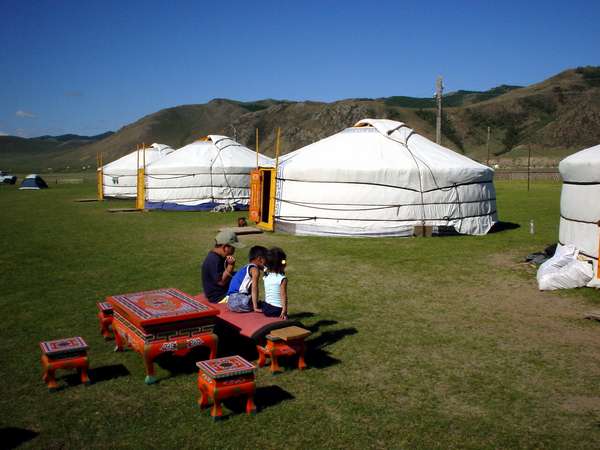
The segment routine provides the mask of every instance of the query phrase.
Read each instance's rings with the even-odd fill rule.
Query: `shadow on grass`
[[[311,312],[300,312],[298,313],[291,314],[287,317],[291,320],[300,320],[310,318],[315,316],[315,314]]]
[[[325,349],[329,346],[348,336],[359,333],[357,329],[352,327],[335,330],[330,330],[322,332],[320,335],[306,341],[306,358],[309,368],[313,367],[319,369],[325,368],[340,363],[340,360],[331,356],[331,354]]]
[[[341,362],[330,355],[326,348],[347,336],[358,333],[355,327],[335,330],[329,330],[320,332],[321,328],[338,324],[335,320],[322,319],[309,326],[301,325],[311,331],[316,337],[306,340],[306,358],[309,368],[324,368]],[[241,335],[234,328],[218,323],[215,332],[219,337],[218,352],[217,357],[239,355],[249,361],[255,361],[259,358],[256,348],[257,342]],[[196,362],[209,358],[209,350],[204,347],[196,347],[184,356],[176,356],[171,353],[166,353],[158,357],[154,362],[170,373],[169,378],[182,374],[192,374],[198,371]],[[289,316],[293,321],[302,318],[310,318],[316,315],[311,312],[302,312]]]
[[[93,384],[122,377],[129,376],[130,374],[129,370],[122,364],[111,365],[89,368],[88,374],[92,385]],[[81,384],[79,373],[75,372],[72,372],[60,378],[70,387],[76,386]],[[59,386],[58,390],[62,390],[66,387],[64,386]]]
[[[2,448],[11,449],[15,448],[26,442],[30,441],[39,435],[39,433],[27,429],[14,427],[8,427],[4,428],[0,428],[0,440]]]
[[[123,364],[115,364],[104,366],[91,368],[89,371],[89,375],[92,383],[97,383],[127,376],[131,375],[129,371]]]
[[[285,401],[292,400],[295,398],[292,394],[278,386],[274,385],[269,386],[258,387],[255,392],[254,401],[258,412],[277,405]],[[235,414],[245,414],[246,409],[246,398],[242,396],[226,399],[222,404]]]
[[[488,233],[488,234],[492,233],[496,233],[504,231],[516,229],[520,228],[520,224],[510,222],[506,222],[500,221],[494,224]]]
[[[192,349],[187,354],[182,356],[176,355],[170,352],[162,354],[153,362],[170,373],[165,379],[174,377],[180,374],[190,374],[197,373],[198,369],[195,362],[199,361],[209,359],[210,355],[209,349],[205,347],[200,346]]]

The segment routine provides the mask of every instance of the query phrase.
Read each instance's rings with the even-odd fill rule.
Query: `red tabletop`
[[[110,296],[106,300],[113,306],[114,310],[126,317],[134,325],[142,328],[161,324],[188,321],[195,319],[213,317],[219,314],[218,310],[210,305],[197,301],[189,295],[175,288],[168,288],[157,290]]]

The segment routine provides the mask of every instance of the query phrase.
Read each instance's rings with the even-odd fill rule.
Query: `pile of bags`
[[[540,266],[537,275],[538,286],[540,290],[545,290],[568,289],[586,286],[594,276],[594,270],[591,261],[579,257],[579,251],[573,245],[562,245],[558,244],[554,255]]]

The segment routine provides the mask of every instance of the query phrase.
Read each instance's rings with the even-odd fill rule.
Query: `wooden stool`
[[[279,356],[289,356],[298,355],[298,369],[302,370],[307,367],[304,357],[305,351],[305,345],[304,341],[311,333],[310,331],[297,326],[291,326],[271,331],[266,337],[267,341],[266,348],[257,344],[257,350],[259,355],[258,364],[259,368],[265,366],[267,357],[271,358],[271,365],[270,367],[271,373],[277,373],[283,370],[279,365],[278,360]]]
[[[256,367],[239,355],[202,361],[195,363],[199,369],[198,380],[198,386],[201,396],[198,402],[201,409],[207,408],[211,399],[213,403],[210,413],[214,420],[222,419],[222,411],[221,402],[225,399],[238,396],[246,396],[246,414],[252,414],[256,412],[254,401]]]
[[[47,384],[50,391],[55,391],[58,387],[55,377],[55,371],[58,369],[75,369],[79,370],[81,382],[86,385],[90,385],[90,380],[87,373],[89,366],[87,354],[88,344],[80,337],[69,338],[50,341],[44,341],[40,343],[42,354],[41,360],[44,371],[42,380]]]
[[[114,339],[114,332],[112,328],[113,318],[113,312],[112,305],[107,302],[99,302],[97,304],[99,311],[98,316],[100,323],[100,331],[105,340]]]

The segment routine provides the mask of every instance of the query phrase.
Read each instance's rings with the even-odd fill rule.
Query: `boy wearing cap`
[[[214,248],[209,252],[202,265],[201,271],[204,294],[211,303],[217,303],[223,299],[227,293],[231,279],[234,273],[235,259],[233,256],[236,248],[242,248],[245,246],[238,239],[236,234],[231,230],[223,230],[216,235]]]

